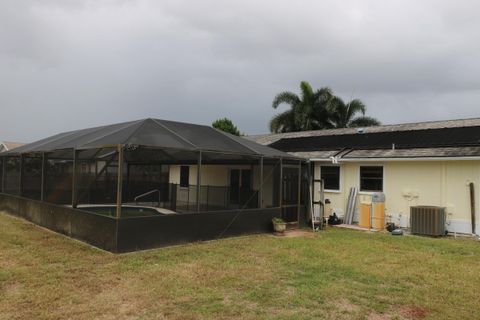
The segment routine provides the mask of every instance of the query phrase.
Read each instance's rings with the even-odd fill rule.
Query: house
[[[306,163],[304,159],[206,126],[156,119],[144,119],[61,133],[0,154],[0,209],[31,221],[37,224],[113,252],[123,252],[235,235],[271,231],[273,217],[282,217],[295,225],[306,221],[306,203],[301,196],[302,186],[309,182],[305,177]]]
[[[4,141],[0,141],[0,153],[3,152],[8,151],[21,146],[25,144],[24,143],[16,142]]]
[[[428,205],[445,207],[447,212],[447,230],[451,232],[468,233],[475,227],[476,233],[480,233],[479,215],[480,181],[480,118],[470,119],[413,123],[362,128],[352,128],[273,134],[250,136],[251,140],[289,153],[296,156],[310,159],[314,178],[323,179],[325,191],[324,198],[330,200],[332,210],[340,216],[345,213],[350,187],[356,187],[359,191],[357,198],[357,215],[359,203],[371,203],[373,193],[380,192],[385,193],[385,207],[387,219],[403,227],[409,227],[410,206]],[[472,200],[474,203],[473,212],[476,216],[476,226],[472,224]],[[318,201],[320,194],[314,191],[313,199]],[[469,193],[473,182],[473,198]]]

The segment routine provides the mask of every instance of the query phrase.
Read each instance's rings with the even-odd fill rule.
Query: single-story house
[[[24,143],[7,141],[0,141],[0,153],[3,152],[9,151],[24,145]]]
[[[345,214],[350,187],[358,188],[357,205],[357,216],[359,211],[358,204],[371,202],[373,192],[383,192],[385,196],[385,210],[387,219],[403,227],[409,227],[410,206],[425,205],[445,207],[447,214],[447,228],[448,232],[471,233],[473,228],[480,235],[480,118],[472,119],[426,122],[358,128],[335,129],[250,136],[250,140],[311,160],[314,179],[324,179],[325,201],[330,199],[332,211],[341,216]],[[320,194],[314,191],[313,197],[318,201]],[[472,211],[477,224],[472,226]]]
[[[128,122],[61,133],[0,154],[0,209],[27,219],[40,225],[114,252],[128,251],[248,233],[272,231],[272,218],[281,217],[295,225],[306,222],[307,203],[301,192],[308,182],[306,175],[308,168],[305,159],[206,126],[155,119],[144,119]]]

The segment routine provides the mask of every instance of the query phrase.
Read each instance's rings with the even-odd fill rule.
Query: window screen
[[[189,187],[189,166],[181,166],[180,171],[180,187]]]
[[[338,166],[321,166],[321,179],[324,180],[324,189],[329,190],[340,190],[340,167]]]
[[[360,166],[360,191],[383,191],[383,167],[379,166]]]

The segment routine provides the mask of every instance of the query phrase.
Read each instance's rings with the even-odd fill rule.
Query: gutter
[[[346,158],[348,159],[343,158],[338,161],[343,162],[355,162],[364,161],[362,162],[369,161],[377,161],[375,162],[382,161],[451,161],[460,160],[465,161],[480,160],[480,156],[471,156],[467,157],[420,157],[398,158]]]
[[[480,160],[480,156],[464,157],[422,157],[400,158],[350,158],[344,159],[346,158],[339,158],[334,156],[327,158],[308,158],[309,161],[314,162],[330,162],[336,164],[343,162],[365,162],[372,161],[370,162],[389,161],[438,161],[469,161]]]

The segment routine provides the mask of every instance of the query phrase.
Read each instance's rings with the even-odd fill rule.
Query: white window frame
[[[339,188],[338,190],[334,189],[324,189],[324,192],[335,193],[341,193],[343,188],[342,187],[342,179],[343,173],[342,166],[338,164],[327,163],[323,164],[320,162],[318,162],[319,166],[319,177],[321,180],[322,172],[322,167],[328,167],[326,166],[333,167],[338,167],[339,169]]]
[[[358,186],[359,194],[371,195],[371,194],[379,192],[385,193],[386,185],[385,167],[384,164],[370,163],[366,164],[359,164],[358,169]],[[380,191],[371,191],[361,190],[361,167],[382,167],[382,178],[383,176],[382,183],[382,190]]]

